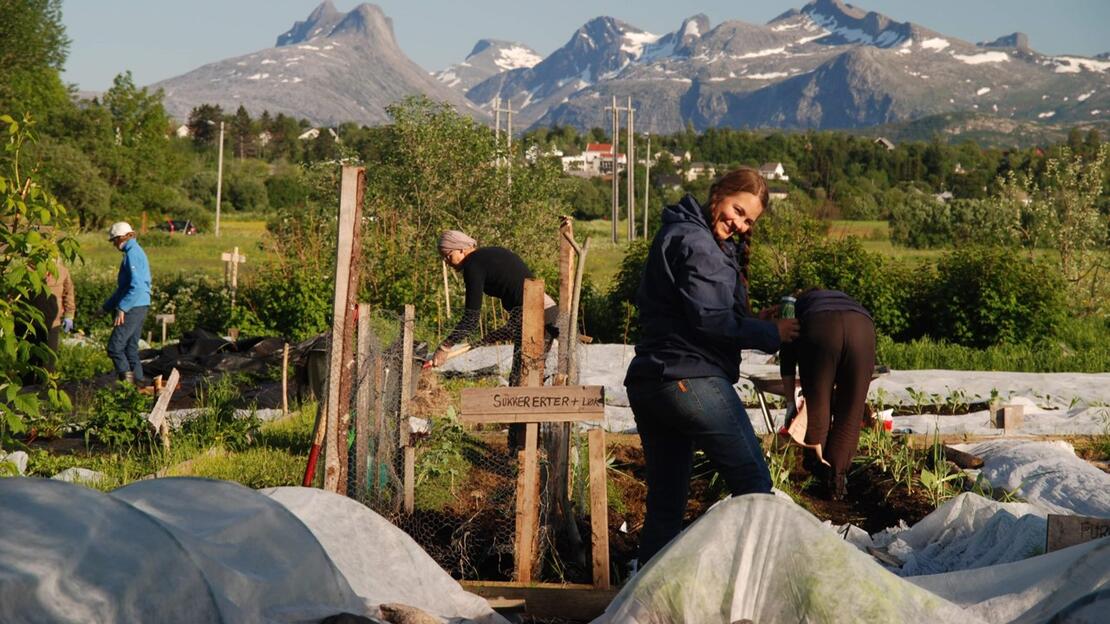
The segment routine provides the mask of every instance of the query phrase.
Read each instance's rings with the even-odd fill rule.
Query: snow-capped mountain
[[[168,113],[182,121],[196,105],[205,103],[218,104],[231,113],[241,104],[255,116],[265,110],[307,119],[314,124],[333,124],[348,121],[377,125],[388,121],[384,107],[409,95],[422,94],[451,103],[464,112],[482,118],[486,116],[459,93],[438,82],[403,53],[395,40],[391,21],[376,5],[362,4],[347,13],[338,12],[330,0],[325,0],[306,18],[278,37],[275,47],[209,64],[182,75],[151,85],[165,90],[165,105]]]
[[[465,92],[479,83],[492,76],[510,70],[532,67],[541,61],[542,57],[532,49],[520,43],[489,39],[482,39],[474,47],[465,60],[433,74],[435,78],[449,87]]]
[[[858,127],[905,121],[944,112],[975,111],[1005,118],[1078,122],[1110,120],[1110,63],[1100,58],[1043,55],[1031,49],[1027,37],[1018,32],[978,46],[910,22],[902,22],[834,0],[817,0],[761,25],[729,20],[712,28],[705,15],[688,18],[673,32],[657,36],[610,17],[594,18],[573,34],[568,42],[534,67],[508,71],[490,77],[466,92],[472,102],[487,109],[494,98],[509,98],[523,125],[571,124],[583,128],[609,125],[605,107],[614,95],[622,102],[631,95],[639,129],[663,132],[681,130],[689,120],[697,129],[716,126],[819,128]]]

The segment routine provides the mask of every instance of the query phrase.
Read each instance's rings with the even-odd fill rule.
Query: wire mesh
[[[464,426],[458,418],[448,386],[519,384],[525,371],[543,364],[521,358],[521,312],[520,308],[508,311],[506,324],[481,333],[476,316],[463,322],[457,335],[474,347],[497,343],[513,344],[512,364],[489,370],[493,375],[456,382],[422,367],[431,354],[419,345],[415,351],[409,389],[403,388],[404,320],[401,315],[378,312],[370,325],[370,336],[358,361],[351,397],[346,397],[352,413],[352,431],[349,438],[347,493],[410,534],[437,563],[456,578],[494,580],[514,578],[517,519],[516,499],[522,483],[519,451],[524,447],[523,427],[498,425]],[[568,425],[543,423],[538,430],[539,524],[535,547],[534,579],[589,581],[589,569],[581,554],[583,550],[572,499],[586,500],[580,492],[588,480],[580,479],[574,497],[568,488],[568,457],[576,457]],[[414,502],[412,514],[405,511],[404,458],[406,443],[414,449]],[[551,348],[560,320],[553,307],[545,317],[545,352]],[[407,398],[407,416],[401,406]]]

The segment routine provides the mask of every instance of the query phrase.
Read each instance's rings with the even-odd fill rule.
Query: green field
[[[171,237],[167,233],[151,230],[148,234],[137,237],[146,252],[154,275],[164,275],[178,273],[202,273],[217,276],[224,274],[224,263],[221,259],[221,252],[231,252],[236,245],[248,258],[247,263],[240,266],[240,274],[248,273],[262,261],[266,259],[268,254],[266,243],[268,237],[263,220],[235,220],[221,221],[221,234],[218,239],[210,230],[190,237],[176,234]],[[74,269],[74,273],[114,275],[122,256],[106,239],[102,231],[77,234],[77,239],[80,243],[83,262],[79,261]]]

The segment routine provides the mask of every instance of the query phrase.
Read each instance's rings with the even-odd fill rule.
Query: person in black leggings
[[[807,450],[803,464],[827,486],[829,499],[842,500],[846,494],[846,474],[857,449],[867,394],[876,359],[876,340],[873,320],[866,308],[841,291],[814,289],[801,294],[796,301],[796,315],[801,325],[799,338],[791,344],[784,344],[780,352],[780,371],[786,388],[795,388],[795,369],[799,372],[807,413],[806,445],[819,445],[828,468],[819,462],[814,452]],[[786,399],[793,405],[794,397],[792,392]]]

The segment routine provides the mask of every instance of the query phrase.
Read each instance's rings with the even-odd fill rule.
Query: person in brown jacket
[[[40,364],[49,371],[54,371],[59,346],[60,334],[63,330],[68,333],[73,330],[76,307],[74,286],[71,274],[60,259],[55,262],[55,271],[48,273],[47,280],[47,292],[42,293],[33,300],[35,307],[43,314],[45,327],[36,329],[36,342],[45,344],[56,356]]]

